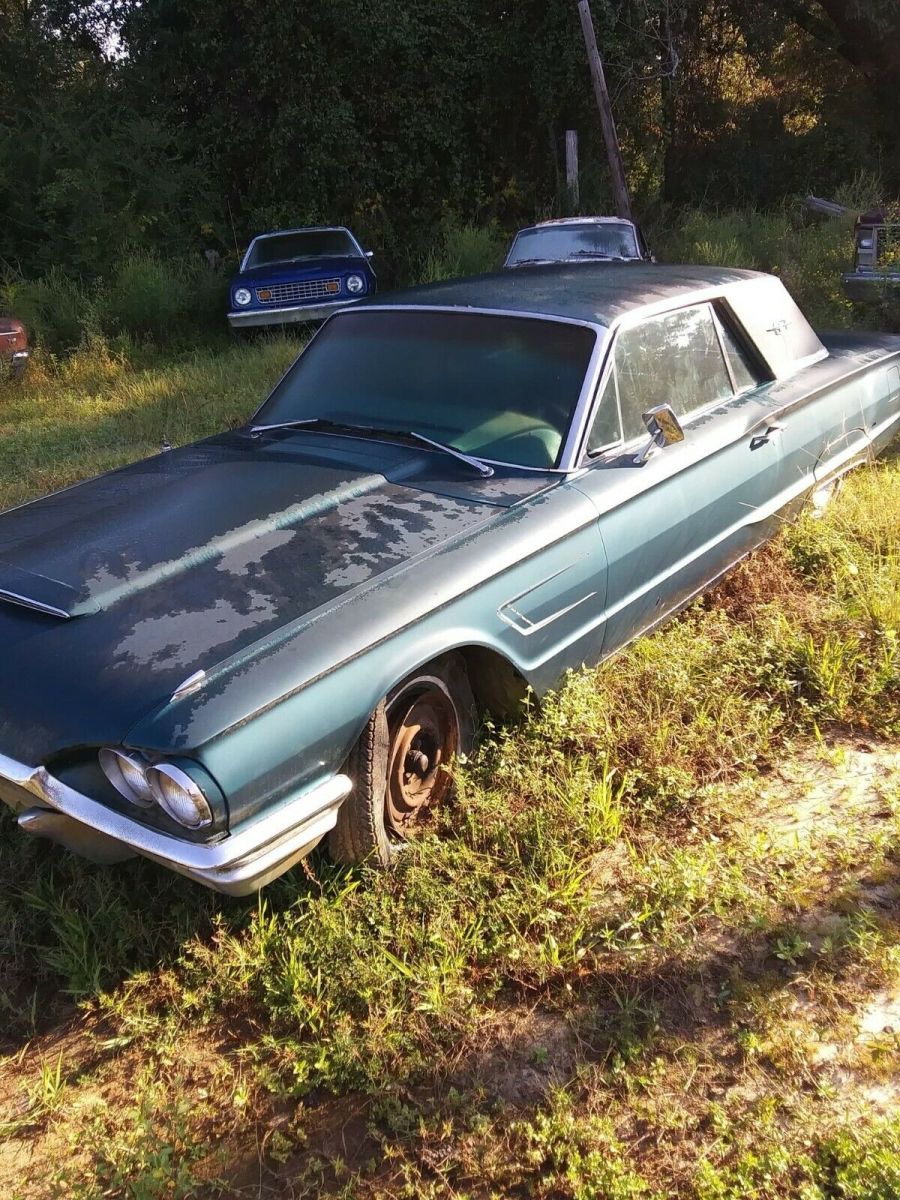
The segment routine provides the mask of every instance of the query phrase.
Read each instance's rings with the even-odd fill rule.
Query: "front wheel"
[[[472,716],[473,698],[462,657],[453,653],[423,668],[396,687],[376,708],[349,757],[346,770],[354,782],[354,789],[339,811],[337,823],[329,835],[329,851],[333,860],[354,865],[368,860],[387,868],[403,845],[424,826],[433,807],[447,797],[453,782],[448,769],[456,757],[470,751],[473,734]]]

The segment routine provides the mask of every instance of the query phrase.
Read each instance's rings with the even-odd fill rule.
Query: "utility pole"
[[[579,185],[578,140],[578,130],[566,130],[566,173],[567,199],[572,215],[577,215],[580,206]]]
[[[578,0],[578,7],[587,54],[612,178],[614,200],[618,216],[632,220],[632,211],[616,129],[602,63],[597,44],[592,17],[588,0]]]

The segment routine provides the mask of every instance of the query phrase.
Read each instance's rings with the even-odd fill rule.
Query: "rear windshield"
[[[359,251],[351,235],[346,230],[313,230],[264,236],[256,240],[244,266],[250,267],[273,263],[320,256],[359,256]]]
[[[361,309],[332,318],[313,340],[255,418],[256,425],[319,418],[403,432],[415,431],[469,453],[502,463],[541,468],[557,467],[563,442],[584,383],[597,335],[590,328],[558,321],[460,312],[409,310],[382,311]]]
[[[529,230],[518,234],[507,260],[508,265],[530,261],[561,261],[580,258],[632,259],[639,256],[634,230],[629,224],[611,222],[600,225],[592,224]]]

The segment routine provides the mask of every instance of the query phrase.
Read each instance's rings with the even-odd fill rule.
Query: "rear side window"
[[[680,418],[730,398],[733,391],[711,308],[706,304],[653,317],[621,333],[617,339],[614,358],[624,436],[626,440],[645,432],[641,414],[656,406],[668,403]]]
[[[763,377],[747,352],[741,344],[725,320],[717,315],[717,320],[726,354],[731,368],[735,383],[735,390],[739,393],[759,385],[762,381]]]

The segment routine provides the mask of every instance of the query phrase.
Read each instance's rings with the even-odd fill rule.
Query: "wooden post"
[[[578,130],[566,130],[566,179],[568,200],[572,215],[577,215],[580,206],[578,152]]]
[[[618,216],[633,220],[630,200],[610,100],[596,38],[588,0],[578,0],[578,7],[600,118],[612,178],[614,199]]]

